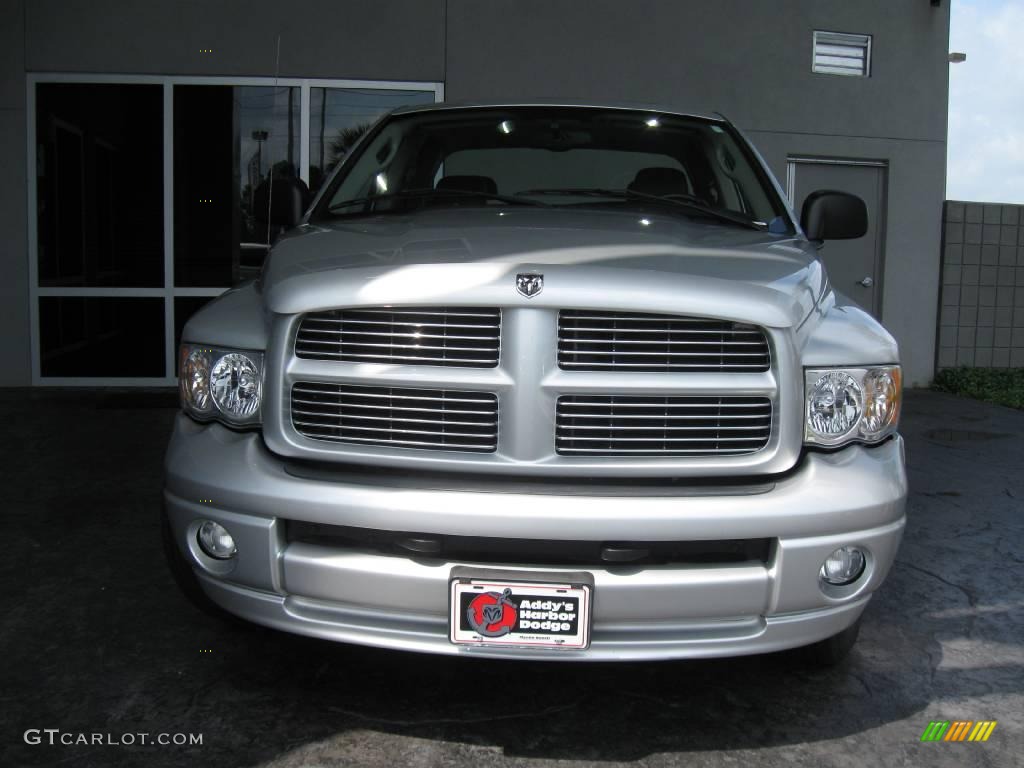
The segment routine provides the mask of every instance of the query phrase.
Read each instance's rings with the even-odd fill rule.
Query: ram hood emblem
[[[518,273],[516,277],[516,288],[519,293],[528,298],[532,298],[537,295],[542,291],[544,283],[544,278],[542,274],[536,273]]]

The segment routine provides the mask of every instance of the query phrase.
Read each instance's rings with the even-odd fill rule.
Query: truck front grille
[[[295,339],[295,355],[303,359],[394,364],[484,368],[497,367],[499,357],[500,311],[495,308],[412,307],[400,308],[339,309],[306,314],[302,320]]]
[[[296,382],[291,389],[291,420],[296,431],[307,438],[323,441],[402,448],[493,453],[497,446],[497,396],[493,393],[430,389],[356,386],[343,384]]]
[[[772,407],[770,399],[762,397],[735,396],[630,396],[589,394],[560,396],[557,401],[556,418],[556,449],[559,454],[617,456],[686,456],[690,457],[752,454],[766,446],[771,433]]]
[[[316,304],[294,314],[277,314],[266,383],[270,417],[264,425],[264,442],[277,454],[291,459],[488,477],[577,480],[673,478],[681,481],[774,475],[788,470],[799,459],[800,436],[791,423],[800,419],[800,388],[782,385],[800,377],[791,329],[778,328],[755,313],[714,318],[706,307],[658,312],[664,305],[606,311],[543,300],[498,306],[488,289],[470,300],[474,306],[427,305],[348,307]],[[609,287],[608,303],[624,298]]]
[[[583,371],[674,372],[762,372],[770,369],[769,346],[764,332],[755,326],[727,321],[673,315],[582,310],[563,310],[559,313],[558,334],[558,364],[562,369]]]

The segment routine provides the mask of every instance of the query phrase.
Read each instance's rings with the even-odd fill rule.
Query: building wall
[[[945,206],[942,289],[937,367],[973,366],[998,368],[1024,367],[1024,206],[948,201]]]
[[[744,0],[695,1],[533,0],[481,3],[476,0],[449,0],[445,98],[455,100],[548,96],[650,103],[676,108],[722,112],[748,133],[780,180],[785,180],[787,157],[797,155],[887,161],[889,182],[882,320],[900,341],[907,384],[927,384],[933,373],[946,156],[948,3],[936,9],[927,2],[801,0],[755,3]],[[820,75],[811,71],[813,30],[873,34],[871,78]]]
[[[303,0],[296,2],[257,0],[25,0],[26,8],[26,67],[31,71],[203,75],[274,76],[277,35],[281,37],[280,76],[363,79],[443,81],[445,25],[444,0]],[[209,47],[213,53],[199,53]]]
[[[625,100],[722,112],[739,125],[762,130],[831,135],[878,136],[945,142],[946,102],[948,7],[935,9],[926,2],[879,0],[778,0],[769,3],[744,0],[629,0],[561,0],[555,4],[547,0],[448,0],[446,95],[452,100],[544,96]],[[874,35],[872,78],[859,78],[812,74],[812,32],[817,29]]]
[[[0,222],[6,234],[0,260],[2,313],[0,385],[29,383],[25,174],[25,72],[274,76],[277,34],[281,39],[279,74],[286,76],[444,82],[448,100],[554,97],[657,103],[671,108],[721,111],[749,133],[781,180],[790,155],[882,160],[890,164],[882,319],[901,341],[908,383],[928,382],[934,362],[942,203],[944,195],[949,3],[936,8],[925,2],[801,0],[755,3],[744,0],[559,0],[376,0],[372,3],[332,0],[281,3],[276,0],[182,0],[140,3],[129,0],[0,0],[0,162],[10,175],[0,195]],[[871,78],[848,78],[811,73],[811,37],[814,29],[873,34]]]

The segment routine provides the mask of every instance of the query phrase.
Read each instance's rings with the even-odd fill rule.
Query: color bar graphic
[[[930,721],[920,738],[921,742],[930,742],[943,741],[952,742],[973,741],[988,741],[998,721]]]

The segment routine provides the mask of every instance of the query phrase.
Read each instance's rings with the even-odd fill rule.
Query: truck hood
[[[278,243],[270,255],[261,282],[265,303],[270,312],[288,314],[340,307],[393,305],[514,306],[676,312],[753,322],[770,327],[796,327],[818,303],[827,281],[814,249],[805,240],[737,227],[705,218],[590,209],[579,210],[507,207],[443,209],[303,225]],[[520,271],[544,274],[544,290],[532,299],[517,293],[515,277]]]

